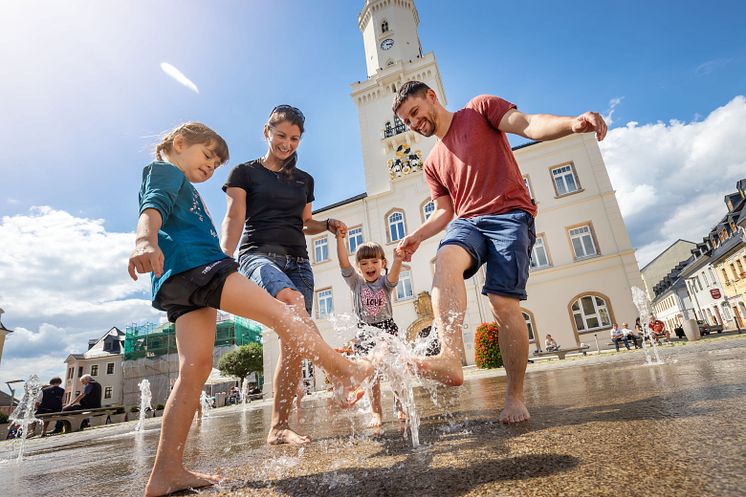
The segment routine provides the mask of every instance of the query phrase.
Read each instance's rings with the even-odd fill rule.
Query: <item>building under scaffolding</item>
[[[176,343],[175,326],[170,323],[159,325],[152,323],[127,325],[125,334],[123,370],[123,404],[129,406],[139,405],[140,391],[138,385],[143,379],[148,379],[150,383],[153,407],[166,401],[172,386],[178,375],[178,359]],[[213,354],[213,366],[216,366],[220,357],[239,346],[251,343],[261,343],[262,329],[260,324],[244,318],[218,313]]]

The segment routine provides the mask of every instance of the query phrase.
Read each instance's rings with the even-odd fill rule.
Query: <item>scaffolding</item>
[[[126,326],[124,349],[124,361],[146,358],[156,358],[163,355],[168,355],[177,352],[174,324],[170,323],[159,325],[153,323],[133,324]],[[261,325],[251,320],[236,316],[223,316],[219,315],[216,324],[216,334],[214,343],[215,347],[219,347],[235,345],[239,346],[251,343],[261,343],[262,329]]]
[[[151,323],[127,325],[125,333],[123,372],[123,403],[127,406],[138,405],[140,393],[138,385],[144,378],[149,380],[151,389],[153,406],[165,402],[178,375],[178,359],[174,324],[169,323],[158,325]],[[214,366],[223,355],[239,346],[251,343],[261,343],[262,331],[261,325],[248,319],[233,316],[220,312],[216,322],[216,334],[212,356]]]

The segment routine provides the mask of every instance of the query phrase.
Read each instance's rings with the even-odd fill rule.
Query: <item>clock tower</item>
[[[394,183],[408,177],[421,176],[422,163],[435,142],[435,137],[426,138],[406,129],[390,109],[395,95],[402,84],[410,80],[421,80],[433,88],[442,104],[446,104],[443,88],[434,53],[423,54],[418,34],[419,16],[413,0],[366,0],[357,22],[363,38],[368,80],[352,84],[352,96],[358,109],[366,185],[368,196],[391,190]]]

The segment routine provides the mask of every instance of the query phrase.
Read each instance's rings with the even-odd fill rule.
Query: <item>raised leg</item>
[[[432,290],[432,302],[436,328],[442,349],[438,355],[418,360],[415,365],[421,376],[435,380],[450,386],[457,386],[463,384],[463,373],[461,361],[463,354],[462,326],[466,309],[466,290],[462,273],[472,264],[472,258],[465,249],[456,245],[446,245],[438,250]]]
[[[221,298],[221,309],[230,313],[255,320],[273,329],[278,335],[282,343],[302,358],[306,358],[323,368],[337,386],[350,393],[373,373],[373,368],[369,361],[349,361],[333,350],[322,338],[314,323],[305,313],[298,310],[297,306],[285,304],[274,298],[247,278],[235,272],[226,279]],[[296,380],[292,385],[293,393],[299,377],[296,375]],[[300,366],[292,370],[300,372]]]

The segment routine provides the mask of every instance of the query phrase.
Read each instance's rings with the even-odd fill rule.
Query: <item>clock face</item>
[[[386,38],[388,39],[383,40],[380,45],[383,50],[387,50],[393,47],[394,43],[394,40],[390,38]]]

